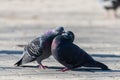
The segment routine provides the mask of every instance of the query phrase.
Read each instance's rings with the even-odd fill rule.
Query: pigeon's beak
[[[65,31],[61,34],[63,35],[67,35]]]

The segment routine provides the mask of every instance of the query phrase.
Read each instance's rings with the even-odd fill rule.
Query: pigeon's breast
[[[56,49],[56,48],[58,44],[58,42],[54,39],[52,42],[51,47],[52,49]]]

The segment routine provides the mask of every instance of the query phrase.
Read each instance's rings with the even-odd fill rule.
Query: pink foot
[[[40,69],[44,69],[48,68],[48,67],[41,64],[39,66]]]
[[[70,70],[66,67],[57,71],[61,71],[64,72]]]

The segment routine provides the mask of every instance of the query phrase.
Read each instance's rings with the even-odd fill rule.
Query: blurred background
[[[100,0],[0,0],[0,49],[1,51],[6,50],[23,50],[22,46],[21,48],[15,45],[21,45],[26,44],[32,40],[34,38],[42,34],[48,30],[51,29],[55,28],[57,26],[64,26],[66,30],[70,30],[74,32],[75,34],[75,43],[85,50],[89,53],[92,54],[96,53],[103,54],[109,54],[120,55],[120,28],[120,21],[119,17],[117,18],[110,17],[106,16],[106,11],[101,4]],[[120,13],[118,8],[118,14]]]

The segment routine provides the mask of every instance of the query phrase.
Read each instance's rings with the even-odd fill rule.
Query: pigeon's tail
[[[19,61],[14,64],[15,66],[19,66],[30,62],[34,61],[36,58],[29,55],[29,53],[28,53],[25,51],[24,51]]]
[[[100,62],[96,61],[95,62],[95,66],[98,67],[99,67],[103,70],[111,70],[108,68],[109,67],[104,64]]]
[[[22,57],[19,61],[14,64],[14,66],[18,66],[22,65],[22,59],[23,59]]]
[[[85,64],[82,66],[89,67],[98,67],[102,69],[103,70],[111,70],[108,68],[109,67],[104,64],[97,61],[92,61],[90,62]]]

